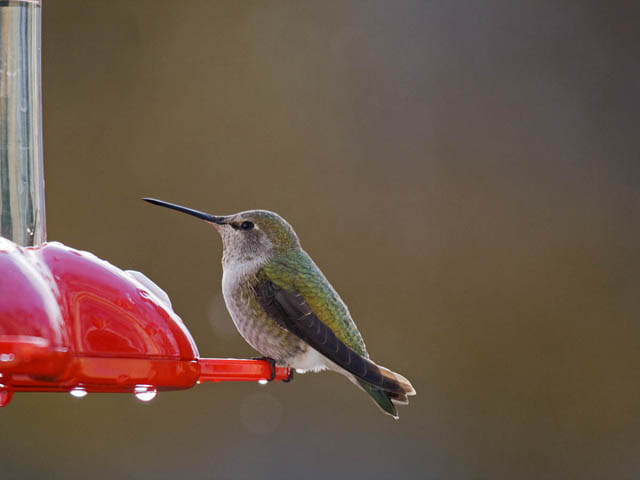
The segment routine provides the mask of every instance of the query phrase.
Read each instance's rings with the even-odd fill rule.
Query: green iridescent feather
[[[331,286],[320,270],[306,252],[300,249],[293,249],[277,256],[262,268],[264,274],[279,287],[288,290],[295,290],[299,292],[317,317],[334,332],[340,340],[357,353],[367,358],[369,357],[362,337],[344,304],[337,293]]]

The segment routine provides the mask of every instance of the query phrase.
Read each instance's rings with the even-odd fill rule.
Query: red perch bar
[[[7,405],[15,391],[68,391],[77,396],[92,392],[136,393],[142,400],[152,398],[156,391],[186,389],[204,381],[266,381],[272,376],[269,362],[258,360],[200,358],[195,342],[180,318],[173,310],[166,294],[140,274],[123,271],[87,252],[82,252],[54,242],[23,249],[7,239],[0,238],[0,406]],[[289,369],[277,367],[275,380],[289,379]]]

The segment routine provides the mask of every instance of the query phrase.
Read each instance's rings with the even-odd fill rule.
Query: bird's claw
[[[283,383],[288,383],[293,380],[294,376],[295,369],[291,367],[289,367],[289,374],[287,378],[281,381],[285,382]]]

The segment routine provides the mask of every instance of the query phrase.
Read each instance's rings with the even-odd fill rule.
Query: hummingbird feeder
[[[68,392],[78,397],[91,393],[132,393],[145,402],[152,399],[157,391],[187,389],[202,382],[287,380],[290,376],[289,368],[275,368],[268,362],[259,360],[200,358],[194,339],[180,318],[173,310],[167,295],[141,273],[122,270],[88,252],[79,251],[57,242],[46,243],[41,129],[40,50],[41,5],[39,0],[14,0],[0,3],[0,22],[3,40],[0,46],[0,69],[4,71],[0,88],[0,175],[6,175],[9,181],[0,180],[0,407],[8,404],[14,392]]]

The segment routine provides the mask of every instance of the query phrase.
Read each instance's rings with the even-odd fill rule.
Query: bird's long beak
[[[164,207],[176,210],[216,224],[225,224],[225,217],[220,217],[212,215],[196,210],[174,204],[151,198],[143,198],[143,200],[150,203]]]

